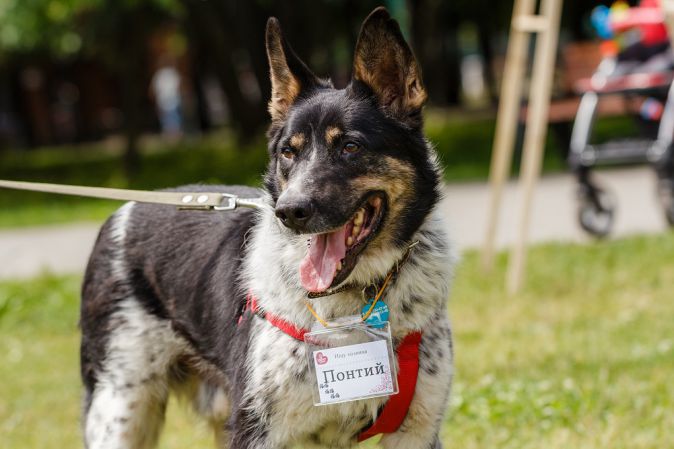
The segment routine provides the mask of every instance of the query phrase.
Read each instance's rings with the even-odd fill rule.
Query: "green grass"
[[[472,448],[657,448],[672,445],[674,422],[674,300],[671,287],[674,283],[674,235],[632,239],[591,245],[587,247],[552,245],[536,248],[530,253],[528,290],[513,299],[503,293],[503,258],[494,277],[488,279],[479,273],[476,257],[468,257],[459,268],[451,307],[457,334],[457,380],[450,419],[445,429],[446,441],[461,441],[453,447]]]
[[[442,432],[446,448],[588,448],[630,449],[671,447],[674,427],[674,258],[674,234],[582,245],[539,245],[530,252],[527,290],[512,298],[503,292],[505,259],[501,257],[492,276],[479,272],[477,254],[468,254],[458,267],[450,307],[456,342],[456,376],[450,411]],[[80,447],[79,418],[78,336],[77,327],[79,277],[42,277],[29,282],[0,282],[0,399],[0,440],[6,449]],[[210,432],[192,415],[172,403],[161,448],[212,447]]]
[[[112,151],[100,144],[72,148],[44,149],[0,154],[0,179],[11,179],[69,184],[144,189],[155,189],[191,183],[217,183],[259,185],[267,156],[263,137],[246,148],[237,148],[226,131],[206,137],[174,144],[153,143],[144,145],[139,172],[128,182],[122,168],[120,147]],[[493,119],[431,110],[427,115],[426,132],[439,154],[445,168],[445,179],[451,182],[484,179],[488,176],[495,123]],[[78,221],[102,220],[118,207],[120,203],[53,195],[0,190],[0,228]],[[635,133],[630,121],[624,118],[612,118],[600,121],[597,127],[598,140],[611,136]],[[551,134],[548,139],[544,161],[544,170],[548,172],[563,170],[564,166],[559,145]],[[512,173],[516,173],[518,164],[516,155]]]

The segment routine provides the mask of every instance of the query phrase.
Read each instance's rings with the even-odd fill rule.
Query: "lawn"
[[[530,252],[530,272],[526,291],[509,299],[503,292],[505,261],[502,256],[494,273],[488,277],[479,271],[477,254],[468,254],[458,266],[450,307],[456,341],[456,379],[449,413],[442,432],[446,448],[575,448],[598,448],[627,449],[672,447],[674,440],[674,265],[674,234],[595,243],[590,245],[539,245]],[[79,277],[43,277],[27,282],[0,282],[0,354],[5,354],[0,369],[0,440],[6,449],[80,447],[79,424],[78,332],[77,327]],[[204,426],[174,403],[170,407],[169,420],[160,448],[211,447],[211,436]]]
[[[0,153],[0,179],[8,179],[69,184],[144,189],[154,189],[192,183],[260,184],[267,157],[263,136],[246,148],[238,148],[225,130],[214,134],[177,143],[147,142],[142,145],[143,150],[139,170],[129,181],[122,170],[121,142],[111,146],[103,143],[71,147],[38,149]],[[475,116],[432,110],[427,115],[426,132],[439,154],[444,167],[446,180],[452,182],[467,180],[485,179],[488,175],[492,141],[494,133],[494,118]],[[90,220],[100,221],[109,215],[120,204],[106,201],[43,194],[0,190],[0,228]],[[598,122],[597,133],[600,140],[608,136],[624,135],[634,131],[632,123],[624,118],[612,118]],[[558,141],[550,134],[544,164],[545,171],[558,171],[564,168]]]

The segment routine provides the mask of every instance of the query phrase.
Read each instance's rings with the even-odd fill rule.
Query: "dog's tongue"
[[[347,225],[332,233],[322,234],[312,236],[307,254],[301,262],[299,269],[300,278],[303,288],[310,292],[323,292],[331,285],[334,279],[338,262],[345,257],[346,252],[345,237]]]

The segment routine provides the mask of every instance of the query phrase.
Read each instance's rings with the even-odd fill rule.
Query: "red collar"
[[[304,341],[304,337],[308,330],[297,327],[291,323],[269,312],[263,312],[258,305],[257,299],[250,291],[246,297],[246,302],[245,307],[238,321],[239,325],[243,321],[245,312],[249,311],[267,320],[271,324],[295,339],[300,341]]]
[[[357,440],[360,442],[382,433],[393,433],[398,430],[407,415],[416,388],[419,365],[419,348],[422,336],[422,332],[414,332],[407,335],[396,348],[399,366],[397,376],[399,391],[397,395],[390,396],[377,418],[371,426],[360,433]],[[304,336],[309,330],[297,327],[291,323],[269,312],[264,312],[260,309],[255,296],[250,291],[246,297],[246,305],[239,319],[239,324],[243,321],[245,312],[249,311],[265,319],[272,325],[297,340],[304,341]]]

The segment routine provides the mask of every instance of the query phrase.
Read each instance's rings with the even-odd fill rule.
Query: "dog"
[[[396,397],[402,395],[403,384],[412,380],[407,406],[388,407],[402,420],[379,441],[385,449],[441,449],[438,433],[445,416],[453,370],[452,341],[447,309],[453,259],[443,217],[437,207],[441,195],[441,172],[434,150],[423,135],[422,108],[427,96],[421,79],[421,70],[397,23],[384,8],[374,10],[363,23],[354,53],[352,81],[343,90],[314,75],[283,38],[279,22],[269,18],[265,37],[272,85],[268,137],[269,162],[262,190],[240,186],[187,186],[176,191],[216,191],[245,197],[264,197],[265,208],[230,212],[180,212],[170,206],[126,203],[103,226],[93,249],[82,286],[81,320],[81,373],[85,389],[82,424],[85,446],[89,449],[150,448],[156,444],[170,391],[188,399],[214,429],[217,446],[230,449],[352,448]],[[392,345],[400,359],[400,345],[410,335],[418,336],[412,356],[417,365],[400,382],[402,393],[315,407],[316,378],[311,379],[307,344],[288,330],[311,329],[316,320],[307,308],[307,300],[318,318],[330,320],[359,313],[364,303],[364,292],[385,290],[381,301],[388,306]]]

